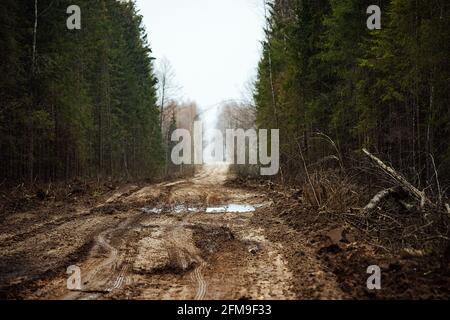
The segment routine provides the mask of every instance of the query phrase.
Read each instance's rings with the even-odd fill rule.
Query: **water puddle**
[[[176,205],[171,211],[171,212],[178,213],[182,213],[189,212],[194,213],[202,211],[200,210],[202,209],[192,207],[188,207],[184,205]]]
[[[271,203],[265,203],[261,204],[252,205],[248,204],[229,204],[221,206],[204,208],[191,207],[184,205],[177,205],[171,208],[167,208],[163,210],[162,208],[152,208],[146,207],[141,209],[142,212],[149,214],[160,214],[164,212],[171,213],[179,214],[184,213],[198,213],[202,212],[211,213],[248,213],[256,211],[256,209],[266,207],[271,205]]]
[[[155,214],[159,214],[162,213],[162,209],[160,208],[150,208],[144,207],[146,208],[142,208],[141,211],[145,213],[151,214],[151,213]]]
[[[192,207],[188,207],[184,205],[176,205],[175,207],[163,209],[161,208],[153,208],[145,207],[140,210],[143,212],[149,214],[160,214],[164,212],[169,213],[174,213],[178,214],[183,213],[195,213],[203,211],[202,209]]]
[[[254,206],[250,205],[233,204],[229,204],[229,205],[217,207],[211,207],[206,209],[207,214],[208,213],[246,213],[253,212],[257,209]]]

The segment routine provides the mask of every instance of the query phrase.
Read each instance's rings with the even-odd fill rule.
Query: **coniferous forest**
[[[296,1],[277,0],[269,8],[263,57],[260,63],[255,95],[258,125],[262,127],[280,128],[282,132],[281,161],[287,178],[295,178],[296,171],[302,174],[304,165],[299,146],[308,165],[330,155],[339,153],[340,160],[354,165],[363,146],[380,155],[422,189],[433,185],[436,192],[436,170],[443,183],[450,183],[450,95],[449,90],[450,66],[449,62],[450,48],[450,3],[445,0],[330,0]],[[372,4],[382,7],[382,24],[380,30],[370,31],[365,25],[367,17],[366,10]]]
[[[0,32],[0,162],[2,179],[27,182],[65,180],[77,177],[136,176],[150,177],[158,172],[164,160],[160,136],[159,113],[156,103],[156,83],[150,49],[146,34],[133,2],[121,2],[113,0],[91,1],[86,0],[76,1],[82,12],[83,27],[79,30],[68,30],[66,26],[66,10],[73,3],[63,0],[3,0],[0,4],[0,18],[2,25]]]
[[[298,315],[308,304],[283,303],[279,300],[449,300],[450,289],[450,0],[75,0],[0,0],[0,300],[177,300],[176,304],[150,304],[145,313],[161,310],[164,315],[198,319],[220,317],[277,318],[283,310]],[[200,304],[197,300],[237,301],[231,304]],[[310,304],[312,314],[335,310]],[[414,306],[430,312],[436,309],[412,303],[407,309],[415,313]],[[132,310],[121,306],[110,310]]]

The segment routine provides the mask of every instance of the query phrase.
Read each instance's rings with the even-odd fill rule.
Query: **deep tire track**
[[[195,300],[204,300],[206,296],[207,292],[207,283],[204,278],[202,272],[205,267],[206,267],[206,263],[200,258],[199,264],[194,270],[192,273],[192,277],[195,282],[197,283],[197,289],[196,293]]]

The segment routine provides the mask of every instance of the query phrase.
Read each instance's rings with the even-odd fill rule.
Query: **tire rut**
[[[143,218],[142,214],[138,215],[138,216],[126,219],[113,228],[108,229],[100,233],[95,239],[95,244],[107,251],[107,256],[101,263],[94,266],[83,277],[85,282],[89,283],[89,287],[85,288],[80,291],[72,292],[66,295],[61,299],[66,300],[74,300],[83,298],[89,300],[99,298],[101,294],[109,294],[116,290],[120,289],[126,281],[126,277],[129,267],[129,261],[127,258],[122,262],[120,270],[116,267],[120,265],[120,257],[119,250],[111,244],[108,238],[112,238],[116,232],[125,231],[133,225],[137,223]],[[106,279],[98,275],[105,270],[108,270],[112,273]],[[82,296],[86,294],[91,294],[87,297]]]
[[[203,270],[206,266],[205,262],[201,259],[200,260],[199,265],[195,268],[193,272],[192,271],[193,278],[197,285],[197,290],[195,298],[195,300],[204,300],[206,296],[207,292],[207,283],[204,278],[202,272]]]

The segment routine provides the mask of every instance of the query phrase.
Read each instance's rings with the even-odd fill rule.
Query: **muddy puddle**
[[[210,207],[206,209],[207,214],[208,213],[246,213],[253,212],[256,210],[255,206],[250,205],[234,204],[230,204],[228,205],[216,207]]]
[[[164,208],[166,209],[155,207],[145,207],[141,209],[142,212],[150,214],[160,214],[164,212],[171,213],[179,214],[184,213],[199,213],[203,212],[210,213],[250,213],[256,211],[257,209],[267,207],[271,205],[270,203],[263,203],[254,205],[249,204],[230,204],[218,206],[210,207],[194,207],[183,205],[177,205],[171,208]]]

